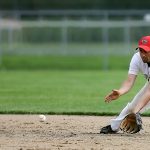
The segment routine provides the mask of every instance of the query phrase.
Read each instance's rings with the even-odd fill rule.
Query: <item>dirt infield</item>
[[[60,150],[89,150],[130,150],[134,149],[139,150],[143,150],[147,149],[150,142],[149,137],[150,139],[150,124],[149,117],[143,117],[143,125],[144,129],[140,133],[134,134],[127,134],[119,133],[111,135],[105,135],[99,134],[99,129],[103,126],[109,124],[109,119],[114,117],[84,116],[64,116],[50,115],[46,116],[48,121],[40,123],[38,115],[0,115],[0,150]]]

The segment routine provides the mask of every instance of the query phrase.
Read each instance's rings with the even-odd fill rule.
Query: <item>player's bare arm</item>
[[[147,105],[146,104],[150,101],[150,84],[149,84],[144,94],[143,96],[142,94],[141,101],[142,102],[138,103],[139,104],[135,107],[134,112],[135,113],[140,112],[140,109],[141,111],[143,107]]]
[[[112,100],[116,100],[117,99],[122,95],[128,92],[133,86],[137,76],[132,74],[128,74],[128,76],[126,80],[125,80],[120,88],[121,89],[115,90],[117,89],[112,90],[112,92],[108,94],[105,98],[105,102],[111,102]]]

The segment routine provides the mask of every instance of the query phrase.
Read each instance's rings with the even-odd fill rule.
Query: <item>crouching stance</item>
[[[139,132],[142,128],[142,121],[140,115],[140,114],[144,112],[150,108],[150,36],[143,36],[139,41],[137,50],[138,50],[133,56],[130,63],[127,79],[123,82],[122,86],[118,89],[115,89],[105,97],[105,102],[109,103],[110,102],[117,99],[121,96],[129,92],[130,90],[133,86],[136,80],[138,73],[140,72],[144,75],[146,79],[146,83],[145,84],[141,89],[135,96],[132,101],[127,104],[126,106],[116,118],[112,119],[111,118],[110,124],[104,127],[100,130],[100,133],[107,134],[111,133],[115,133],[119,131],[119,129],[123,130],[124,132],[131,133],[135,133]]]

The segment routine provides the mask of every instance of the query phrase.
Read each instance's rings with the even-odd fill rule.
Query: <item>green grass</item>
[[[142,76],[140,76],[131,92],[119,98],[118,100],[108,104],[104,103],[104,99],[105,95],[109,93],[113,88],[118,88],[122,82],[126,77],[128,71],[92,71],[84,70],[76,71],[78,70],[70,71],[57,71],[59,70],[51,71],[0,71],[0,113],[31,113],[62,114],[73,114],[106,115],[113,115],[119,113],[121,110],[133,97],[145,82]]]
[[[128,69],[128,65],[130,61],[131,57],[132,56],[110,56],[107,58],[104,56],[18,56],[10,55],[8,56],[3,56],[2,59],[2,63],[1,68],[6,69],[14,69],[19,70],[26,69],[30,70],[43,69],[64,70],[90,70],[111,69]]]

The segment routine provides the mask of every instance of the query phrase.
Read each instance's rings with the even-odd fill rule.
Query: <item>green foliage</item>
[[[144,82],[143,77],[139,76],[138,80],[131,92],[119,98],[119,100],[108,104],[104,103],[104,99],[105,95],[109,93],[113,88],[118,88],[127,75],[127,71],[91,71],[93,70],[85,71],[69,71],[64,71],[0,71],[0,84],[1,82],[0,91],[0,113],[31,113],[62,114],[71,114],[106,115],[111,115],[118,114],[121,110],[133,97],[139,89],[143,86]]]
[[[31,1],[23,0],[17,0],[13,1],[7,0],[1,0],[0,3],[0,9],[5,10],[11,9],[12,10],[16,9],[19,10],[28,10],[47,9],[149,9],[149,4],[150,4],[149,0],[145,0],[144,3],[142,1],[138,0],[133,1],[125,0],[127,1],[113,0],[114,1],[106,0],[92,0],[94,1],[86,0],[78,0],[74,1],[68,0],[43,0],[45,1],[37,0],[29,0]]]

